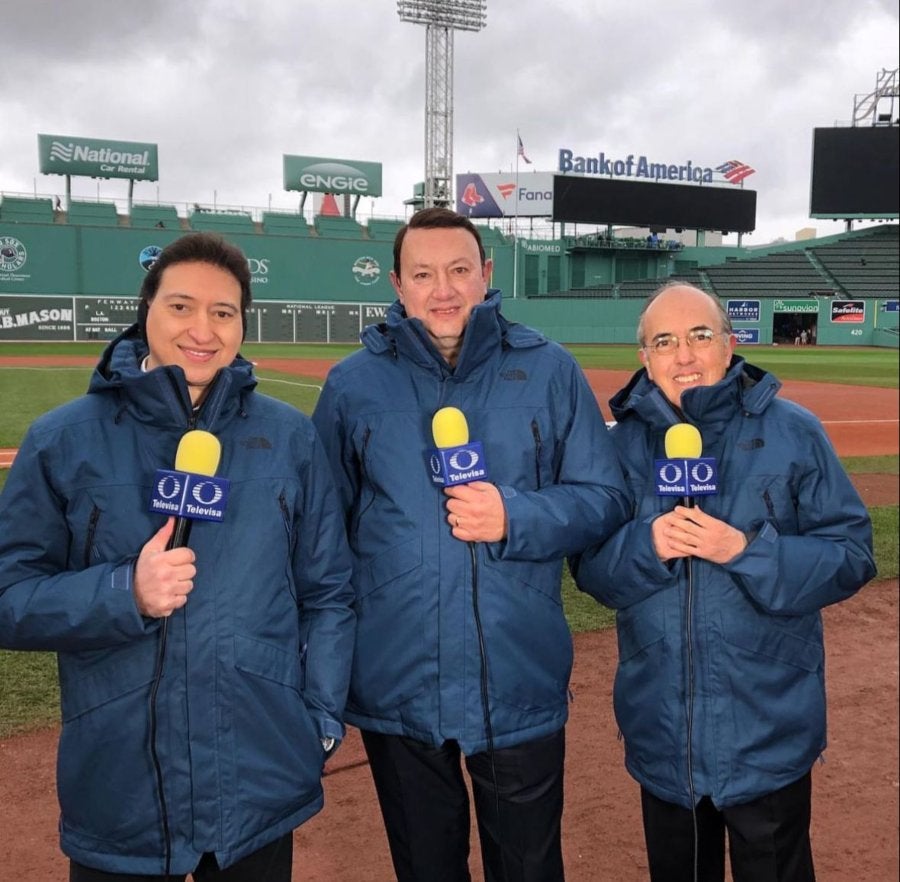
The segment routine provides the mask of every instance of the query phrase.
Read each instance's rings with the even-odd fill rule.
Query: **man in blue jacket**
[[[361,349],[331,370],[313,418],[331,458],[355,561],[354,576],[359,624],[346,719],[362,730],[399,882],[462,882],[469,879],[469,800],[461,766],[462,754],[471,778],[486,879],[513,882],[563,880],[559,827],[563,803],[563,759],[572,645],[559,594],[563,558],[612,533],[628,516],[627,494],[597,403],[578,365],[566,351],[533,330],[503,319],[498,291],[487,289],[491,270],[475,225],[447,209],[431,208],[416,213],[395,239],[392,281],[398,296],[384,323],[364,329]],[[474,439],[483,443],[488,479],[444,490],[433,482],[428,464],[433,414],[447,405],[463,410]]]
[[[327,753],[340,738],[353,643],[351,560],[329,465],[310,420],[291,407],[257,393],[251,365],[238,355],[250,302],[250,273],[240,250],[209,234],[190,234],[165,247],[144,280],[136,324],[109,345],[92,377],[88,394],[40,417],[28,430],[0,499],[0,646],[58,653],[63,724],[58,757],[61,847],[70,860],[70,882],[196,879],[290,882],[293,830],[323,806],[321,772]],[[193,521],[187,546],[168,549],[174,521],[148,511],[155,470],[172,467],[180,439],[188,429],[206,429],[221,441],[220,475],[231,481],[223,522]]]
[[[811,767],[826,745],[824,663],[821,608],[849,597],[874,576],[870,519],[816,417],[798,405],[776,397],[780,384],[774,377],[735,356],[731,324],[717,299],[698,289],[678,283],[659,290],[646,304],[637,327],[643,368],[610,402],[617,424],[611,433],[636,502],[635,518],[608,540],[572,562],[578,585],[617,611],[619,663],[614,690],[615,712],[625,743],[626,767],[640,785],[651,878],[655,882],[723,882],[726,829],[734,882],[812,882],[814,875],[809,834]],[[654,461],[665,458],[665,433],[676,423],[688,423],[700,431],[704,456],[717,460],[717,494],[698,497],[694,508],[658,493]]]

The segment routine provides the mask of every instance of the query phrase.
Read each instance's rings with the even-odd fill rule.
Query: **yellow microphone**
[[[447,486],[488,480],[483,447],[479,441],[470,441],[468,425],[465,415],[457,408],[448,406],[440,409],[434,415],[432,421],[432,433],[436,449],[429,451],[428,458],[432,481],[436,484]]]
[[[466,418],[462,411],[454,407],[444,407],[437,411],[432,420],[432,431],[435,447],[440,448],[463,446],[469,442],[469,431]]]
[[[702,458],[703,443],[700,433],[696,427],[687,423],[678,423],[668,429],[665,436],[665,449],[666,459],[656,462],[657,495],[666,496],[681,496],[683,503],[686,507],[694,507],[694,497],[698,495],[711,495],[717,492],[717,471],[715,458],[710,457]]]
[[[665,449],[666,457],[672,459],[695,459],[700,457],[702,453],[702,438],[696,427],[687,423],[678,423],[668,429],[665,436]]]
[[[221,455],[221,445],[217,437],[205,430],[190,430],[180,440],[176,454],[175,463],[175,470],[213,477],[217,471]]]
[[[175,459],[175,471],[197,476],[213,477],[218,469],[221,453],[221,443],[212,433],[202,430],[190,430],[183,435],[179,442]],[[176,517],[175,527],[167,545],[167,550],[186,546],[188,542],[192,518],[184,515]],[[196,506],[196,510],[200,510],[200,506]]]

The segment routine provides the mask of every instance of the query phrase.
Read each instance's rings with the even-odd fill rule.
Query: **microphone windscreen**
[[[685,423],[678,423],[667,430],[665,437],[665,449],[666,457],[672,459],[696,459],[702,456],[702,440],[699,431],[692,425]]]
[[[435,445],[438,449],[466,445],[469,441],[469,431],[465,415],[458,409],[454,407],[444,407],[437,411],[433,417],[432,426],[433,437]]]
[[[191,430],[184,434],[179,443],[175,460],[175,470],[207,476],[214,476],[218,467],[221,453],[221,446],[219,440],[211,433],[201,430]]]

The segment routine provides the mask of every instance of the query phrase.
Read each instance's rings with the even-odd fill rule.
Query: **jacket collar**
[[[610,399],[611,412],[619,423],[632,418],[640,419],[656,430],[663,431],[678,422],[687,421],[703,429],[704,440],[712,440],[737,413],[759,414],[764,411],[781,387],[780,381],[768,372],[748,363],[741,356],[733,356],[725,377],[716,384],[688,389],[682,395],[680,409],[671,404],[654,382],[649,379],[645,367],[636,372],[626,386]]]
[[[366,349],[376,354],[392,353],[395,357],[402,356],[427,369],[462,377],[468,376],[501,348],[526,348],[546,344],[546,338],[537,331],[505,319],[500,312],[502,296],[498,289],[489,289],[484,300],[473,309],[466,327],[458,361],[455,368],[451,368],[433,344],[420,319],[408,317],[399,299],[392,304],[383,323],[367,326],[360,337]]]
[[[189,424],[212,430],[243,409],[243,398],[256,387],[251,364],[238,355],[231,365],[219,371],[200,409],[194,414],[184,373],[179,366],[164,366],[145,372],[140,368],[149,348],[142,340],[136,323],[114,339],[105,349],[92,375],[88,390],[89,394],[114,395],[118,400],[118,412],[127,411],[140,421],[152,423],[161,427],[184,427]]]

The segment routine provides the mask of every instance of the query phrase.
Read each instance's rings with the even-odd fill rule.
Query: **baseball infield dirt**
[[[813,844],[819,882],[884,882],[898,878],[898,585],[896,580],[870,584],[851,600],[824,610],[829,710],[829,748],[813,770]],[[568,882],[639,882],[647,878],[640,820],[638,786],[626,775],[611,705],[612,680],[616,661],[616,639],[612,631],[576,635],[571,714],[568,727],[564,848]],[[306,882],[389,882],[393,877],[373,787],[357,732],[353,730],[326,769],[326,809],[295,832],[294,878]],[[49,729],[0,742],[0,881],[12,882],[64,882],[68,864],[58,849],[56,829],[58,811],[54,782],[57,729]],[[786,383],[783,394],[808,406],[821,417],[840,454],[898,453],[897,391],[807,383]],[[868,505],[898,504],[898,477],[860,475],[853,479]],[[606,401],[628,376],[622,372],[586,372],[607,417]],[[264,367],[323,377],[330,363],[265,362]],[[478,857],[477,836],[473,835],[473,880],[482,880]]]

